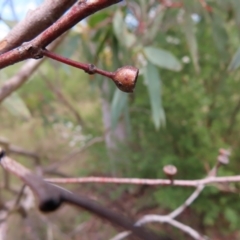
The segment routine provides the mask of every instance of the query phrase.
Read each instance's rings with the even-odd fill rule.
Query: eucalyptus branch
[[[45,59],[44,58],[37,61],[33,59],[30,59],[24,63],[24,64],[15,75],[8,80],[4,82],[0,88],[0,103],[7,97],[23,85],[36,70],[42,64]],[[55,41],[54,42],[50,44],[49,49],[54,50],[58,47],[61,42],[62,42],[66,35],[63,35]],[[4,56],[4,54],[0,56],[0,63],[1,61],[1,56]]]
[[[33,58],[38,59],[44,55],[40,52],[43,49],[61,35],[65,32],[70,29],[74,26],[80,21],[94,13],[104,8],[108,7],[121,1],[122,0],[94,0],[90,1],[80,0],[63,16],[59,20],[54,23],[48,28],[34,39],[28,43],[24,43],[19,47],[10,51],[0,55],[0,69],[18,62],[25,60],[29,58]]]
[[[35,152],[24,149],[21,147],[11,144],[8,139],[1,137],[0,138],[0,146],[1,144],[7,153],[12,154],[22,155],[23,156],[34,159],[37,162],[35,163],[39,163],[40,159],[40,156],[36,153]],[[7,151],[6,150],[6,144],[7,146],[8,144]]]
[[[54,53],[50,52],[46,50],[42,50],[41,53],[46,56],[53,59],[66,64],[85,71],[86,73],[91,74],[96,74],[96,73],[109,78],[114,82],[119,89],[125,92],[133,92],[137,79],[139,70],[137,68],[130,66],[125,66],[116,70],[115,72],[111,72],[105,71],[96,67],[92,64],[88,64],[79,62],[66,58]]]
[[[63,203],[67,203],[84,209],[118,226],[120,226],[131,231],[136,236],[140,239],[149,240],[162,240],[166,238],[159,237],[152,233],[151,233],[140,227],[136,226],[130,221],[121,215],[111,211],[92,200],[79,195],[76,195],[63,188],[48,183],[40,177],[34,174],[28,169],[23,166],[14,160],[6,156],[2,149],[0,152],[0,163],[5,170],[13,174],[22,180],[26,185],[30,187],[38,201],[39,209],[43,212],[49,212],[57,210]]]
[[[178,216],[188,207],[194,202],[203,190],[204,189],[206,184],[198,183],[197,187],[193,193],[185,200],[185,202],[176,209],[170,213],[166,215],[146,215],[136,222],[135,226],[140,226],[147,223],[154,222],[167,223],[177,228],[191,236],[193,239],[198,240],[205,240],[210,239],[207,237],[202,235],[192,228],[174,219]],[[214,177],[216,178],[217,172],[217,171],[221,165],[225,165],[228,164],[229,160],[230,153],[229,151],[224,149],[220,149],[219,151],[219,155],[217,158],[217,163],[209,173],[205,179],[210,179]],[[119,240],[123,239],[131,234],[131,232],[127,231],[129,232],[123,232],[117,235],[113,238],[110,240]],[[171,165],[167,166],[168,173],[171,172],[171,176],[176,174],[177,171]],[[164,172],[166,173],[166,167],[163,168]],[[172,184],[173,184],[172,179],[170,179],[171,183]],[[175,185],[175,180],[174,183]]]
[[[200,186],[201,185],[211,185],[216,186],[213,184],[218,183],[227,183],[240,182],[240,175],[236,175],[232,176],[228,176],[218,177],[211,176],[203,179],[189,180],[174,180],[174,182],[172,185],[172,181],[167,179],[152,179],[130,178],[123,178],[101,177],[90,177],[68,178],[51,178],[45,179],[48,181],[54,183],[68,184],[77,183],[98,183],[105,184],[103,183],[122,184],[144,185],[148,185],[171,186],[196,187]]]
[[[34,10],[30,10],[27,14],[26,18],[17,24],[8,34],[4,39],[0,41],[0,54],[4,53],[15,48],[19,46],[23,43],[31,40],[34,38],[50,26],[66,12],[77,0],[63,0],[59,1],[45,0],[42,4]]]
[[[79,63],[69,59],[60,56],[49,51],[45,50],[45,47],[84,18],[102,9],[110,6],[116,3],[120,2],[120,0],[99,0],[89,1],[81,0],[70,9],[68,13],[67,13],[37,37],[31,41],[23,44],[19,47],[10,51],[0,55],[0,69],[21,61],[31,58],[39,59],[45,56],[52,58],[56,60],[75,67],[82,69],[90,74],[98,73],[108,77],[113,80],[119,89],[126,92],[132,92],[135,86],[138,75],[138,69],[130,66],[126,66],[122,68],[120,68],[115,72],[108,72],[97,68],[91,64],[87,64]],[[6,83],[0,90],[0,102],[8,96],[15,90],[21,86],[24,81],[25,80],[19,81],[15,79],[11,81]]]

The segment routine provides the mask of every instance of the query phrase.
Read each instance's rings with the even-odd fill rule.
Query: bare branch
[[[104,140],[103,137],[95,137],[88,142],[82,147],[81,148],[74,151],[70,153],[62,159],[54,163],[49,166],[44,168],[44,172],[47,172],[52,171],[61,166],[68,163],[75,157],[79,154],[81,153],[91,146],[95,144],[103,141]]]
[[[185,202],[176,209],[170,213],[166,215],[146,215],[136,222],[135,226],[140,226],[147,223],[154,222],[167,223],[177,228],[186,233],[192,237],[196,240],[208,240],[209,238],[200,234],[192,228],[184,224],[179,222],[174,219],[182,213],[187,207],[191,205],[194,201],[200,194],[208,183],[205,181],[208,180],[219,179],[216,177],[218,169],[222,165],[226,165],[229,161],[230,151],[223,149],[219,149],[219,155],[217,158],[217,162],[215,166],[210,170],[208,174],[205,178],[201,180],[197,180],[187,181],[185,182],[197,183],[197,187],[193,193],[185,201]],[[119,240],[123,239],[131,234],[128,230],[127,232],[123,232],[117,235],[110,240]],[[175,175],[176,171],[172,166],[168,166],[163,169],[167,175]],[[171,178],[169,184],[175,184],[175,181],[173,182]],[[236,177],[240,177],[240,176],[233,176]],[[177,181],[182,181],[181,179]]]
[[[172,185],[171,180],[165,179],[150,179],[128,178],[123,178],[101,177],[83,177],[81,178],[68,178],[64,179],[60,178],[53,178],[45,179],[48,181],[54,183],[60,183],[64,184],[75,183],[107,183],[124,184],[145,185],[156,185],[167,186]],[[215,183],[221,183],[240,182],[240,175],[236,175],[234,176],[214,177],[212,176],[204,179],[188,180],[174,180],[174,182],[173,186],[195,187],[197,187],[201,185],[211,185]]]
[[[15,48],[19,46],[23,43],[31,40],[34,38],[50,26],[58,19],[63,15],[65,11],[69,9],[77,0],[63,0],[59,1],[45,0],[43,4],[34,10],[29,11],[25,19],[17,24],[9,33],[4,39],[0,41],[0,54],[4,53]]]
[[[33,59],[28,60],[20,69],[16,75],[11,78],[2,85],[0,89],[0,103],[7,97],[12,93],[22,86],[28,79],[38,67],[42,64],[45,59],[45,58],[42,59],[37,61]],[[65,36],[62,37],[58,39],[49,46],[49,48],[53,50],[57,48],[57,46],[61,43]],[[0,54],[0,58],[1,60],[1,56],[5,56],[3,55],[5,54],[1,55]]]
[[[7,224],[7,220],[8,212],[4,210],[1,210],[0,213],[0,239],[2,240],[6,240],[7,238],[7,229],[8,225]]]
[[[59,208],[62,203],[66,203],[75,205],[84,209],[92,213],[117,225],[129,230],[140,239],[149,240],[161,240],[165,239],[147,231],[142,228],[133,225],[133,223],[124,217],[120,215],[105,208],[94,201],[79,195],[76,195],[58,186],[49,184],[40,177],[33,174],[26,168],[12,159],[6,156],[4,152],[0,150],[0,163],[6,171],[8,171],[20,178],[25,184],[29,186],[34,193],[38,201],[39,209],[44,212],[48,212],[53,211]]]
[[[90,15],[104,8],[108,7],[121,1],[122,0],[94,0],[90,1],[80,0],[77,4],[72,7],[67,13],[52,25],[37,37],[31,41],[22,45],[22,46],[0,55],[0,69],[18,62],[25,60],[29,58],[33,58],[37,59],[43,56],[41,49],[44,48],[52,42],[58,37],[78,23],[80,21]]]
[[[175,218],[182,213],[185,209],[191,205],[200,194],[203,190],[205,186],[206,185],[199,185],[191,195],[187,199],[184,203],[168,215],[169,217],[173,219]]]
[[[41,76],[45,81],[50,90],[51,90],[60,102],[67,107],[76,119],[78,124],[82,126],[84,126],[85,125],[83,120],[81,116],[75,107],[71,103],[64,94],[62,90],[58,87],[56,87],[54,83],[52,83],[48,77],[43,73],[40,70],[39,72]]]
[[[33,158],[36,162],[37,163],[39,163],[40,159],[40,156],[36,153],[35,152],[24,149],[21,147],[14,145],[10,143],[9,142],[8,140],[2,137],[0,137],[0,146],[1,144],[7,153],[21,155],[29,158]],[[8,146],[6,149],[6,144],[8,144]]]

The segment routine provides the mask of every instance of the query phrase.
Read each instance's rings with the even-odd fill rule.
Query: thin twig
[[[47,172],[52,171],[61,166],[68,163],[68,165],[71,160],[72,162],[72,159],[84,151],[91,146],[97,143],[104,141],[103,137],[97,137],[92,139],[88,142],[82,147],[81,148],[74,151],[70,153],[62,159],[54,163],[49,166],[44,168],[43,170]]]
[[[54,93],[58,100],[70,110],[75,118],[76,118],[77,122],[80,126],[84,126],[85,125],[83,120],[81,116],[77,110],[71,103],[64,94],[62,90],[54,85],[43,72],[39,71],[39,72],[41,76],[45,81],[50,90]]]
[[[6,144],[8,144],[8,148],[7,152],[11,154],[21,155],[29,158],[33,158],[36,162],[37,163],[39,164],[40,160],[40,156],[35,152],[27,150],[21,147],[11,144],[8,139],[1,137],[0,138],[0,143],[6,152]]]
[[[231,176],[217,177],[211,176],[207,178],[202,179],[190,180],[174,180],[173,184],[172,185],[171,180],[167,179],[151,179],[129,178],[123,178],[101,177],[92,177],[70,178],[50,178],[46,179],[47,181],[55,183],[69,184],[74,183],[105,183],[124,184],[145,185],[149,185],[174,186],[195,187],[197,187],[201,185],[210,185],[216,183],[221,183],[240,182],[240,175],[233,175],[235,176]]]
[[[4,83],[0,88],[0,103],[7,97],[19,88],[25,83],[38,67],[42,64],[45,59],[46,58],[43,58],[37,61],[33,59],[31,59],[25,62],[25,63],[15,75],[5,82]],[[58,39],[49,46],[49,49],[53,50],[56,49],[65,37],[67,35],[64,35]],[[1,56],[8,54],[7,52],[6,54],[0,55],[0,63],[1,61]]]

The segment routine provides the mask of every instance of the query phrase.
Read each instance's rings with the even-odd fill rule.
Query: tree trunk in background
[[[111,128],[111,103],[109,95],[110,95],[109,83],[108,80],[104,80],[102,86],[101,91],[102,95],[101,97],[102,111],[103,121],[105,133],[105,142],[109,157],[111,169],[112,169],[112,174],[115,175],[117,174],[116,163],[120,161],[122,158],[120,153],[121,149],[120,148],[127,144],[127,130],[124,118],[121,118],[114,129]]]

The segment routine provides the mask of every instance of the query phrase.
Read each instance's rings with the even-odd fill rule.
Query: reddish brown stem
[[[92,64],[88,64],[75,61],[68,58],[66,58],[52,52],[50,52],[46,50],[42,50],[43,55],[44,55],[50,58],[55,60],[66,64],[83,70],[89,74],[93,74],[97,73],[109,78],[112,78],[114,75],[114,73],[105,71],[100,69],[99,69]]]
[[[43,55],[55,60],[66,64],[83,70],[89,74],[93,74],[97,73],[111,79],[121,91],[128,92],[133,92],[137,79],[139,70],[137,68],[130,66],[126,66],[118,69],[114,72],[111,72],[105,71],[96,67],[92,64],[88,64],[75,61],[61,56],[52,52],[48,51],[44,49],[40,51],[40,55]]]

